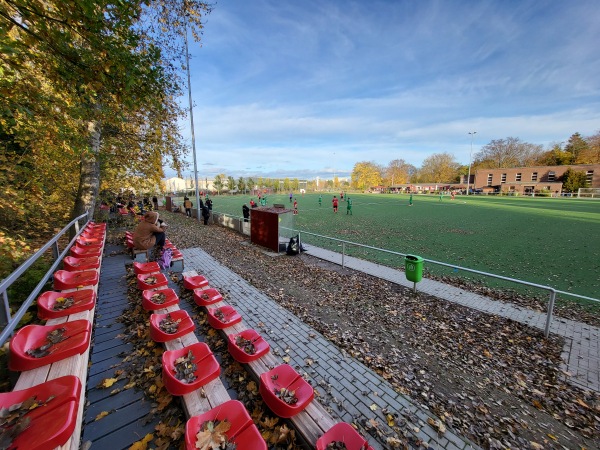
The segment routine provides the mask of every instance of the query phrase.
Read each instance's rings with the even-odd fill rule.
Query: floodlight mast
[[[197,216],[197,220],[200,221],[200,215],[201,213],[199,205],[199,192],[198,183],[197,162],[196,158],[195,137],[194,129],[193,112],[193,107],[190,72],[189,53],[188,47],[187,26],[185,26],[185,32],[184,36],[185,40],[186,58],[187,79],[188,83],[188,92],[189,102],[191,129],[192,146],[193,158],[194,172],[195,186],[195,193]]]
[[[477,131],[467,133],[471,136],[471,144],[470,155],[468,173],[467,184],[467,188],[466,195],[469,195],[470,183],[470,178],[472,159],[473,137],[477,133]]]

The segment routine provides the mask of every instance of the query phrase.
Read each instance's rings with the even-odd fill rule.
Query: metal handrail
[[[600,302],[600,299],[597,299],[581,295],[558,290],[550,286],[542,285],[518,279],[495,274],[442,262],[430,259],[423,258],[424,261],[430,263],[459,270],[515,283],[548,291],[549,295],[549,299],[547,311],[547,315],[544,332],[545,337],[548,337],[552,319],[557,293],[592,301]],[[345,267],[344,261],[346,244],[378,251],[399,256],[406,257],[405,253],[398,252],[358,243],[315,233],[282,227],[283,228],[298,234],[300,242],[300,235],[308,235],[342,243],[342,267]]]
[[[41,290],[53,273],[85,227],[80,228],[79,219],[88,218],[84,225],[90,220],[90,210],[74,219],[41,248],[36,253],[31,256],[6,278],[0,282],[0,293],[3,297],[3,301],[0,305],[0,320],[4,326],[0,335],[0,346],[4,344],[12,334],[18,324]],[[55,261],[14,315],[11,315],[7,291],[13,283],[35,263],[52,245]],[[59,252],[58,245],[58,241],[64,234],[68,232],[73,225],[75,225],[75,235],[63,251]]]

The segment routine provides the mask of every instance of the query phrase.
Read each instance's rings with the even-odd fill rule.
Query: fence
[[[74,219],[39,250],[35,254],[30,257],[5,279],[0,284],[0,292],[3,300],[0,306],[0,326],[2,330],[0,334],[0,346],[4,344],[9,338],[31,305],[47,282],[52,276],[54,272],[61,263],[63,258],[67,253],[80,233],[80,226],[79,221],[85,219],[84,226],[90,219],[92,215],[88,212]],[[11,314],[8,294],[8,290],[14,282],[30,268],[51,247],[54,260],[52,265],[14,315]],[[75,227],[75,235],[63,251],[60,251],[58,242],[61,237],[70,231],[73,226]]]

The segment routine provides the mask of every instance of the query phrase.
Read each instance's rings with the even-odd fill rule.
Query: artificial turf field
[[[339,211],[334,215],[331,202],[334,193],[322,193],[322,207],[318,203],[319,194],[295,195],[300,213],[294,218],[296,229],[408,254],[415,254],[424,258],[519,279],[590,297],[600,299],[600,200],[561,198],[502,197],[478,195],[458,196],[453,201],[446,195],[441,202],[438,195],[413,195],[413,206],[409,206],[409,196],[404,194],[348,194],[353,201],[352,215],[347,215],[346,202],[339,202]],[[213,211],[241,216],[242,206],[252,197],[240,195],[230,196],[213,196]],[[398,267],[404,264],[402,257],[346,246],[347,253]],[[302,238],[304,243],[340,250],[341,244],[307,235]],[[470,277],[468,273],[426,263],[426,269],[438,274],[453,274]],[[268,206],[281,202],[291,208],[289,194],[267,195]]]

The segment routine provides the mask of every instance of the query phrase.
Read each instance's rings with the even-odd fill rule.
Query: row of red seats
[[[75,313],[92,310],[95,306],[100,264],[106,229],[106,225],[90,222],[78,237],[75,244],[70,250],[71,256],[64,257],[63,264],[64,270],[59,270],[53,274],[54,291],[44,292],[37,300],[39,318],[59,323],[26,326],[17,331],[10,342],[9,369],[20,372],[29,371],[62,361],[72,356],[82,354],[89,349],[92,325],[88,319],[60,320]],[[78,420],[82,386],[80,378],[75,375],[66,375],[21,390],[0,394],[0,407],[9,408],[32,398],[45,406],[34,408],[23,416],[22,420],[29,419],[29,426],[15,436],[9,448],[21,448],[31,450],[42,450],[53,449],[66,443],[73,434]]]
[[[197,389],[219,376],[220,368],[214,356],[206,344],[198,343],[173,351],[166,351],[163,355],[163,381],[165,386],[172,395],[184,395]],[[282,364],[260,375],[259,391],[264,401],[274,413],[283,418],[291,418],[306,408],[314,398],[314,390],[306,380],[289,365]],[[201,425],[218,409],[220,415],[219,420],[241,420],[245,425],[241,428],[233,427],[227,435],[230,440],[242,443],[238,450],[267,448],[264,441],[241,403],[233,401],[226,402],[204,414],[189,419],[186,429],[186,445],[188,450],[195,448],[195,437]],[[196,304],[207,307],[208,321],[213,328],[223,330],[241,322],[242,317],[232,306],[226,305],[210,308],[209,306],[221,302],[223,298],[216,289],[210,288],[208,280],[200,275],[184,277],[184,288],[193,290]],[[134,263],[134,270],[137,275],[138,287],[143,290],[142,306],[148,310],[155,310],[178,304],[179,299],[175,291],[166,288],[168,280],[158,270],[156,263]],[[240,332],[228,334],[228,350],[237,362],[246,363],[259,359],[269,352],[270,346],[255,330],[246,329]],[[317,440],[316,446],[317,450],[325,450],[330,443],[338,441],[343,442],[349,450],[360,450],[371,449],[365,440],[348,423],[338,423]],[[167,334],[160,329],[160,323],[167,318],[168,314],[152,314],[150,318],[150,335],[156,342],[164,342],[194,331],[193,321],[185,311],[179,310],[169,313],[172,321],[180,320],[177,332],[173,334]],[[195,380],[190,383],[178,380],[175,376],[175,361],[190,352],[194,355],[194,361],[200,362],[194,372]],[[253,354],[246,352],[243,345],[249,341],[253,346]],[[290,391],[295,397],[293,402],[287,402],[282,399]],[[158,304],[154,301],[158,292],[165,294]],[[244,430],[244,439],[237,435],[235,430]]]

